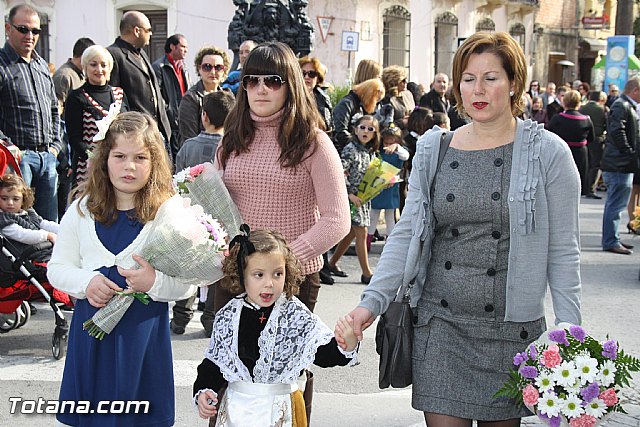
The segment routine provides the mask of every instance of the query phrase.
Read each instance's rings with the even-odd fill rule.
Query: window
[[[40,27],[42,31],[39,37],[38,42],[35,47],[35,50],[47,63],[50,62],[50,46],[49,23],[48,16],[45,14],[39,13],[40,23]]]
[[[435,63],[434,75],[438,73],[444,73],[451,77],[453,58],[454,54],[458,46],[458,20],[456,16],[450,12],[445,12],[436,18],[435,27],[435,47],[434,45],[435,58],[434,65]]]
[[[477,23],[476,28],[476,32],[482,32],[480,31],[489,32],[495,32],[495,24],[493,20],[489,18],[484,18]]]
[[[391,65],[397,65],[409,68],[410,26],[411,15],[404,7],[395,5],[385,10],[383,16],[383,67]]]
[[[525,29],[524,25],[520,23],[516,23],[510,28],[509,32],[512,37],[519,43],[523,50],[524,52],[525,48]]]

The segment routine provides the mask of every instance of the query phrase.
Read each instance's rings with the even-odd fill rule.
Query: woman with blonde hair
[[[199,50],[195,58],[194,63],[195,67],[201,79],[186,91],[180,103],[178,116],[180,137],[180,147],[185,140],[196,136],[204,129],[201,121],[202,107],[202,101],[205,94],[216,91],[222,90],[226,90],[232,93],[229,89],[223,89],[221,85],[225,81],[230,65],[230,60],[227,52],[223,49],[213,46],[205,46]]]
[[[357,85],[367,80],[377,78],[381,78],[382,74],[382,66],[377,62],[371,59],[364,59],[359,62],[357,67],[353,81],[353,85]]]
[[[385,98],[381,101],[381,106],[390,105],[393,109],[393,116],[391,120],[398,128],[404,131],[407,127],[408,117],[415,107],[415,102],[412,95],[406,91],[407,85],[407,76],[405,68],[397,65],[392,65],[384,68],[382,75],[382,81],[385,87],[386,94]],[[406,135],[405,131],[402,135]]]
[[[122,88],[110,86],[108,82],[113,68],[113,57],[107,49],[99,45],[93,45],[85,49],[81,58],[81,65],[87,80],[81,87],[70,92],[65,105],[65,120],[67,133],[72,150],[72,159],[73,181],[74,185],[85,180],[88,176],[87,165],[87,159],[98,143],[93,141],[94,136],[99,132],[96,122],[108,115],[111,104],[117,105],[121,112],[128,111],[128,106],[126,96]]]
[[[385,90],[382,81],[378,78],[373,78],[354,86],[350,92],[340,100],[334,109],[333,116],[333,122],[334,128],[333,141],[339,153],[349,143],[352,138],[352,123],[363,115],[371,115],[375,113],[377,104],[385,95]]]

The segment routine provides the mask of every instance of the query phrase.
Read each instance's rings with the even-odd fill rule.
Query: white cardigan
[[[78,212],[78,201],[75,201],[68,209],[62,219],[51,259],[48,264],[47,276],[52,286],[77,298],[86,298],[86,289],[92,278],[100,274],[96,270],[103,266],[109,267],[115,265],[129,269],[136,265],[131,255],[139,254],[147,239],[152,221],[148,222],[130,245],[117,255],[113,254],[102,245],[96,233],[95,223],[86,207],[86,202],[81,202],[80,207],[84,216]],[[147,293],[154,301],[165,302],[184,299],[192,295],[196,291],[193,283],[187,284],[183,281],[164,274],[156,270],[156,279],[152,287]],[[203,282],[200,286],[208,284]]]

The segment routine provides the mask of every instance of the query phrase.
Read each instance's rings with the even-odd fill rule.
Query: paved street
[[[590,334],[603,340],[607,334],[620,341],[622,348],[628,353],[640,355],[640,340],[637,304],[639,300],[640,239],[624,234],[624,242],[637,245],[638,251],[630,256],[619,255],[602,252],[599,245],[603,200],[583,200],[581,207],[582,245],[583,312],[584,326]],[[377,358],[374,347],[374,327],[367,331],[360,353],[361,364],[353,368],[315,369],[315,395],[312,421],[314,427],[359,426],[385,427],[424,426],[422,415],[410,407],[410,389],[380,391],[377,386]],[[38,426],[53,425],[53,415],[9,415],[9,397],[17,396],[27,400],[56,399],[64,361],[56,361],[51,357],[50,342],[54,325],[51,311],[43,304],[37,303],[39,312],[22,328],[0,336],[0,426]],[[176,390],[176,426],[206,426],[191,407],[191,386],[196,374],[196,370],[208,341],[203,336],[199,321],[193,320],[184,336],[173,336],[173,341]],[[349,311],[356,305],[363,286],[359,284],[360,271],[355,256],[343,257],[340,265],[351,275],[332,286],[323,286],[316,311],[327,324],[332,325],[339,316]],[[637,375],[630,390],[625,394],[623,403],[629,414],[610,417],[605,426],[640,426],[640,375]],[[534,417],[524,420],[526,426],[539,426]],[[380,256],[375,253],[370,257],[374,266]],[[382,243],[375,243],[374,251],[379,253]],[[549,304],[548,319],[553,319]],[[627,223],[624,218],[621,228]]]

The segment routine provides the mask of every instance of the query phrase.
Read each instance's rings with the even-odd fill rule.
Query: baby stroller
[[[23,326],[30,319],[31,309],[28,301],[42,296],[49,304],[53,310],[55,319],[55,328],[52,338],[52,353],[55,359],[61,359],[65,355],[68,336],[68,325],[63,313],[56,302],[71,305],[69,298],[66,294],[56,290],[47,282],[46,273],[46,261],[53,245],[49,241],[29,246],[18,253],[16,246],[0,233],[0,289],[0,333],[5,333]],[[8,172],[20,175],[20,169],[14,157],[8,148],[0,143],[0,176]]]

